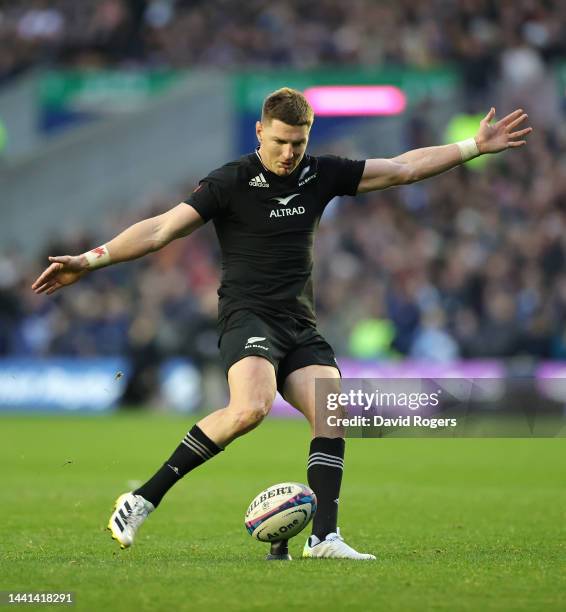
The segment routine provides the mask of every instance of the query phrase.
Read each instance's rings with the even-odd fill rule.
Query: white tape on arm
[[[465,162],[473,158],[478,156],[480,154],[475,138],[468,138],[470,139],[463,140],[456,143],[460,151],[462,161]]]
[[[83,254],[87,260],[89,269],[92,270],[109,265],[111,264],[111,259],[106,245],[102,245]]]

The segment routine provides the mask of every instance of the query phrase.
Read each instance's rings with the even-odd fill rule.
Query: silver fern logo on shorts
[[[268,348],[259,344],[256,343],[264,341],[267,339],[264,337],[259,337],[253,336],[248,338],[246,342],[245,349],[254,348],[258,348],[262,349],[266,351],[269,350]]]

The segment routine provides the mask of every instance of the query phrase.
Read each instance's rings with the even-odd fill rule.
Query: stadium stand
[[[293,0],[282,5],[259,0],[239,4],[217,0],[207,2],[110,0],[84,1],[0,2],[0,44],[11,52],[0,55],[0,81],[35,65],[66,66],[278,66],[311,67],[331,63],[336,65],[390,63],[427,66],[454,61],[466,78],[466,99],[475,107],[492,95],[506,108],[517,100],[534,116],[536,129],[526,150],[492,159],[482,173],[465,166],[426,183],[336,203],[323,220],[317,244],[317,294],[321,328],[340,355],[370,358],[406,356],[447,361],[455,358],[498,357],[566,358],[566,170],[566,128],[549,67],[566,53],[566,5],[562,2],[492,2],[487,0],[374,3],[368,0],[307,2]],[[36,296],[28,288],[46,259],[28,265],[7,247],[0,253],[0,355],[14,356],[135,354],[150,363],[172,354],[190,355],[198,364],[215,359],[214,323],[220,259],[210,226],[142,261],[97,273],[51,300]],[[113,215],[102,235],[85,234],[71,241],[52,235],[43,254],[78,252],[106,240],[135,219]],[[175,205],[185,194],[174,191],[136,213],[138,219]],[[429,126],[422,124],[407,130],[407,148],[432,144],[423,137]]]

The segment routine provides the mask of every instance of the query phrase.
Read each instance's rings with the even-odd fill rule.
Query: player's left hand
[[[480,127],[475,139],[480,153],[496,153],[511,148],[520,147],[526,144],[525,137],[532,131],[533,127],[527,127],[516,131],[516,128],[529,117],[522,109],[518,109],[509,114],[491,126],[490,123],[495,115],[495,109],[493,106],[480,123]]]

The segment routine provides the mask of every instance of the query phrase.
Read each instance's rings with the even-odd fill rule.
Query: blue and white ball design
[[[272,542],[292,538],[304,529],[316,512],[317,504],[316,496],[312,490],[304,484],[289,482],[285,482],[270,486],[255,497],[250,504],[245,515],[245,525],[248,532],[251,536],[262,542]]]

